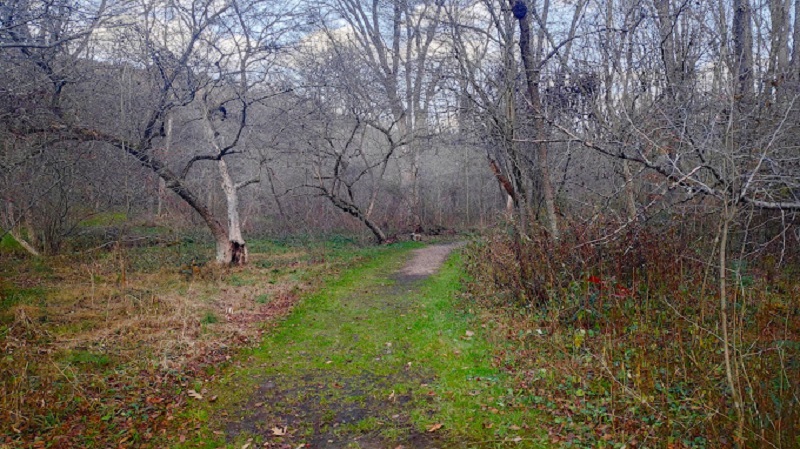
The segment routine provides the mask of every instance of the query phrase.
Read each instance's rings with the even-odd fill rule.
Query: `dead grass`
[[[296,248],[253,254],[251,265],[243,268],[223,269],[192,263],[175,266],[173,257],[164,257],[164,266],[152,266],[161,259],[158,253],[175,250],[154,247],[135,251],[117,250],[88,257],[63,257],[34,260],[3,259],[0,267],[0,415],[0,447],[103,447],[110,445],[144,445],[157,434],[164,431],[194,382],[214,375],[218,366],[227,363],[235,349],[256,342],[271,322],[287,313],[301,294],[317,286],[323,275],[341,268],[346,262],[321,249]]]
[[[800,297],[796,259],[778,269],[757,258],[742,260],[730,268],[734,281],[730,293],[733,313],[730,319],[737,384],[745,396],[746,441],[734,441],[736,425],[734,407],[725,374],[720,333],[719,305],[713,272],[709,276],[702,243],[675,229],[644,229],[605,243],[586,245],[585,241],[597,241],[605,229],[574,229],[555,245],[539,234],[522,244],[506,234],[495,234],[467,251],[466,265],[474,280],[469,287],[498,347],[494,362],[516,379],[522,402],[551,416],[548,427],[551,443],[579,447],[782,447],[800,448]]]

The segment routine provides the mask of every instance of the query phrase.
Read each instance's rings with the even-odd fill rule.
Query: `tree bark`
[[[172,114],[168,114],[164,124],[164,152],[163,157],[165,157],[169,154],[172,140],[173,120]],[[156,216],[160,218],[164,212],[164,205],[166,198],[166,187],[163,179],[159,177],[158,190],[157,207]]]
[[[555,198],[548,163],[548,149],[546,141],[548,133],[543,113],[542,103],[539,90],[540,76],[540,69],[534,65],[531,43],[530,21],[526,2],[522,0],[516,0],[512,8],[520,26],[520,50],[526,77],[526,81],[530,109],[533,116],[533,124],[536,154],[539,171],[542,194],[546,209],[549,232],[553,240],[558,240],[560,236],[555,206]]]
[[[794,19],[792,39],[792,44],[789,80],[792,81],[798,81],[800,78],[800,0],[794,0]]]
[[[733,0],[733,28],[734,54],[735,72],[738,78],[738,94],[743,97],[748,98],[753,95],[753,37],[751,12],[749,0]]]
[[[511,183],[505,175],[503,174],[495,161],[489,158],[490,169],[495,176],[503,190],[505,191],[507,200],[506,203],[506,213],[511,217],[513,217],[516,202],[516,193]]]
[[[231,178],[227,164],[221,157],[218,162],[218,166],[222,181],[222,187],[226,198],[228,225],[228,234],[230,257],[229,263],[232,265],[243,265],[247,263],[248,255],[247,247],[242,235],[241,228],[241,223],[239,211],[239,203],[238,188]]]

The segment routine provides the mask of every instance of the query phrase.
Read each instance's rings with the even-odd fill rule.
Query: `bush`
[[[703,235],[693,235],[685,225],[627,227],[614,223],[594,227],[571,222],[561,240],[553,243],[541,229],[523,239],[511,228],[493,234],[468,249],[466,258],[472,297],[482,304],[512,346],[504,362],[516,377],[530,404],[556,416],[564,432],[593,447],[609,440],[622,441],[653,439],[690,447],[732,445],[736,426],[735,411],[725,374],[719,316],[714,247]],[[792,275],[792,266],[766,276],[768,253],[747,260],[735,258],[729,269],[732,274],[730,323],[737,385],[746,401],[748,443],[768,442],[779,447],[798,447],[800,435],[800,301],[798,278]]]

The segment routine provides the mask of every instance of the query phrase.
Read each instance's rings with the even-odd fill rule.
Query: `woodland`
[[[0,447],[195,447],[193,431],[208,419],[186,411],[193,401],[213,402],[200,389],[219,380],[310,295],[349,271],[435,241],[468,241],[442,276],[458,272],[452,313],[472,319],[465,341],[487,340],[491,368],[504,390],[477,408],[489,414],[531,413],[510,426],[468,424],[483,418],[407,424],[440,439],[406,447],[536,447],[800,447],[800,0],[2,0],[0,12]],[[279,425],[263,447],[297,443]],[[378,434],[374,423],[353,431]],[[253,439],[220,443],[243,447]]]

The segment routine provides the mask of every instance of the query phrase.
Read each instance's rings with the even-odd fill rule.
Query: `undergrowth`
[[[784,260],[783,267],[770,262],[768,254],[738,258],[728,268],[734,281],[728,293],[732,303],[730,322],[735,381],[745,399],[746,441],[734,441],[736,417],[724,367],[714,249],[712,244],[676,226],[637,228],[615,233],[613,225],[590,227],[573,224],[558,243],[537,231],[524,240],[512,230],[498,231],[469,247],[464,260],[472,280],[468,291],[479,304],[499,343],[495,363],[514,376],[527,404],[551,415],[550,440],[564,447],[800,447],[800,285],[794,260]]]

